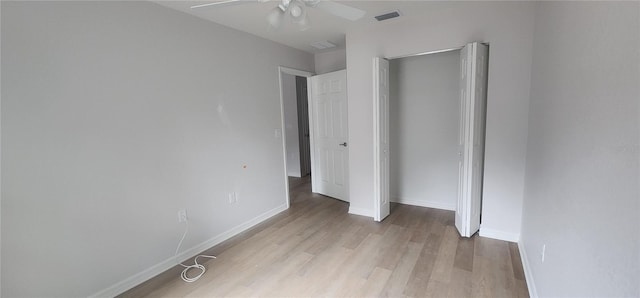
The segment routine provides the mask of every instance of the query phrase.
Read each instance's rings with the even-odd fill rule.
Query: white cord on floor
[[[181,273],[181,277],[183,281],[191,283],[196,281],[205,273],[206,269],[203,265],[197,262],[198,257],[211,258],[215,259],[215,256],[203,255],[199,255],[194,258],[194,265],[185,265],[181,263],[177,263],[181,266],[185,268]],[[188,232],[188,220],[185,223],[185,230],[181,239],[179,242],[174,255],[174,258],[176,258],[179,250]],[[198,269],[202,271],[199,274],[193,277],[188,277],[187,272],[191,269]]]

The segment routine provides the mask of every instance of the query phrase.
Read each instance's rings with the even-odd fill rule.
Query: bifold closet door
[[[390,198],[389,175],[390,171],[389,164],[389,61],[383,58],[376,57],[373,62],[374,70],[374,171],[374,220],[379,222],[389,215],[390,211]]]
[[[455,216],[455,225],[462,237],[470,237],[480,229],[480,219],[482,195],[485,127],[488,46],[480,43],[475,42],[466,45],[461,51],[460,104],[459,147],[458,152],[459,160],[458,167],[459,171],[458,194]]]

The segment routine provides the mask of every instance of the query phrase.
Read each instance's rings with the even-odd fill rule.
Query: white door
[[[485,126],[488,46],[476,42],[466,45],[461,51],[460,107],[459,152],[459,176],[457,205],[455,215],[455,225],[462,237],[470,237],[480,229],[480,217],[482,194]]]
[[[390,214],[390,206],[389,199],[390,195],[389,184],[389,64],[388,60],[381,58],[374,58],[374,199],[375,197],[374,218],[375,221],[381,221]]]
[[[309,90],[312,112],[312,116],[310,120],[312,126],[311,133],[312,158],[312,191],[348,202],[348,144],[346,72],[346,70],[310,77]]]

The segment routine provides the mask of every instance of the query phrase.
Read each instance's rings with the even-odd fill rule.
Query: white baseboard
[[[520,237],[519,233],[511,233],[498,230],[495,230],[481,227],[479,233],[480,236],[494,239],[506,241],[511,242],[519,242]]]
[[[538,296],[537,291],[530,266],[529,261],[524,244],[523,244],[521,240],[518,244],[519,251],[524,271],[526,281],[530,297],[533,298],[537,298]]]
[[[172,257],[147,269],[121,281],[88,297],[114,297],[140,284],[165,271],[175,266],[177,260],[183,261],[193,257],[198,254],[244,231],[287,209],[287,205],[283,204],[235,227],[216,236],[180,253],[176,258]]]
[[[446,210],[455,211],[455,204],[448,204],[439,202],[427,201],[423,201],[407,199],[399,198],[395,198],[390,201],[402,204],[409,205],[439,209]]]
[[[373,211],[368,209],[356,208],[350,206],[348,212],[350,214],[365,216],[370,217],[374,217]]]

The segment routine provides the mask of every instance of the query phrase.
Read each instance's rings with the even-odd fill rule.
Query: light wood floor
[[[257,296],[261,297],[286,296],[372,297],[376,296],[401,297],[529,297],[516,244],[475,236],[469,239],[460,238],[453,224],[454,212],[399,204],[393,205],[391,215],[381,223],[376,223],[372,219],[348,214],[348,203],[311,193],[308,181],[291,189],[291,208],[262,224],[211,249],[207,253],[215,254],[219,258],[206,262],[206,274],[195,283],[185,283],[179,277],[180,269],[174,268],[123,294],[122,297],[206,297],[229,296],[240,297]]]

